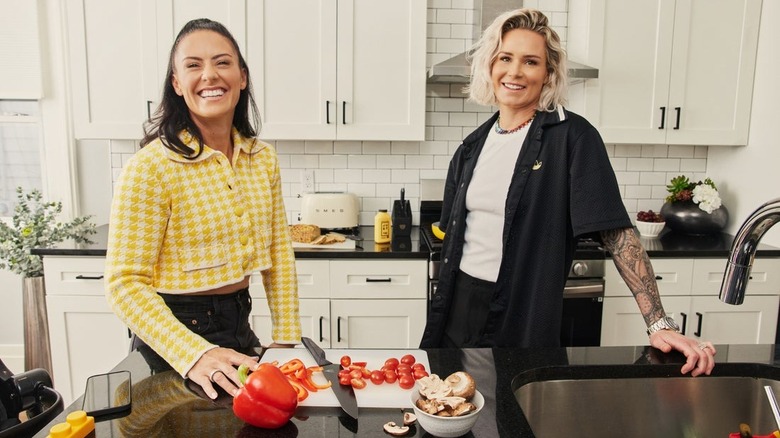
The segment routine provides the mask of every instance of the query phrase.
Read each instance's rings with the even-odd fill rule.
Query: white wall
[[[777,25],[780,21],[780,2],[772,0],[764,0],[761,19],[749,139],[747,146],[738,148],[726,147],[709,147],[707,172],[719,185],[724,203],[728,206],[730,214],[730,223],[727,231],[734,233],[742,222],[760,205],[772,199],[780,198],[780,142],[778,134],[778,106],[780,102],[780,29]],[[761,243],[780,246],[780,225],[768,231]]]
[[[22,278],[8,270],[0,270],[0,300],[1,304],[0,309],[0,359],[15,373],[23,371],[23,336],[22,313]]]

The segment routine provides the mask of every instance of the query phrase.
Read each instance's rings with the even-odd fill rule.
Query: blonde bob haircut
[[[559,36],[548,24],[548,18],[540,11],[533,9],[518,9],[501,14],[486,28],[480,38],[471,49],[468,56],[471,66],[472,78],[466,89],[471,100],[483,105],[497,105],[491,78],[492,67],[500,50],[503,35],[514,29],[527,29],[542,35],[546,41],[547,69],[548,77],[542,89],[537,110],[550,112],[566,102],[566,97],[568,81],[568,72],[566,62],[566,54],[561,45]]]

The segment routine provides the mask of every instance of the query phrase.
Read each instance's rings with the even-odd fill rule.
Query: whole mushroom
[[[467,373],[463,371],[459,371],[452,374],[445,379],[445,382],[451,387],[452,391],[451,395],[466,398],[464,399],[469,400],[474,396],[476,389],[476,383],[472,377]]]

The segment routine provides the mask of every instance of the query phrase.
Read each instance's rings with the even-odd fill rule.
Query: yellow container
[[[386,209],[380,209],[376,215],[374,221],[374,239],[376,243],[386,243],[390,242],[391,238],[391,218],[389,214]]]

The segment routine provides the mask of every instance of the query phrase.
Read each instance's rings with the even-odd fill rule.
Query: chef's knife
[[[323,373],[327,380],[331,383],[331,387],[339,402],[343,410],[354,419],[358,419],[358,408],[353,386],[340,385],[338,373],[341,369],[340,365],[331,363],[326,357],[325,353],[312,339],[305,337],[301,338],[303,344],[315,360],[317,364],[323,368]]]

